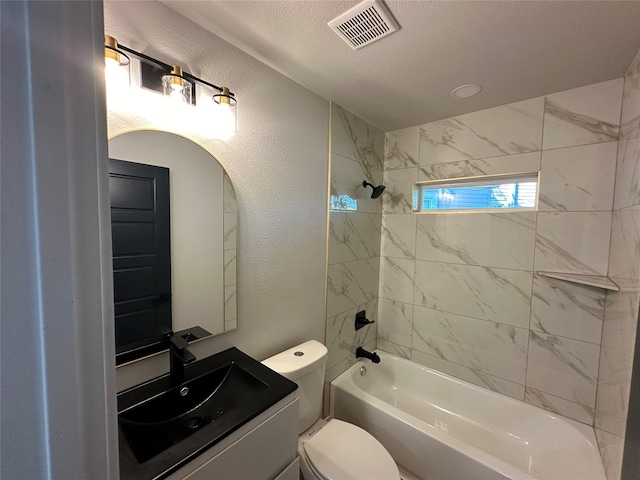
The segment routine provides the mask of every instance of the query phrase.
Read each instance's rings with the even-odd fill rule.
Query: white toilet
[[[400,480],[399,471],[392,457],[380,443],[369,433],[357,426],[340,420],[334,419],[327,422],[321,419],[325,368],[327,357],[327,348],[316,340],[311,340],[267,359],[261,362],[270,368],[298,384],[299,408],[299,433],[298,452],[300,456],[302,473],[305,480]]]

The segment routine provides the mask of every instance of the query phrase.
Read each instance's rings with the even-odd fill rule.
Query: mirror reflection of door
[[[237,327],[236,289],[237,219],[237,204],[232,182],[222,166],[206,149],[191,140],[176,134],[153,130],[136,130],[117,135],[109,140],[109,157],[131,162],[168,168],[170,176],[171,310],[172,316],[172,331],[177,332],[188,331],[195,340],[227,332]],[[150,352],[138,355],[125,361],[118,360],[118,366],[147,356]]]
[[[157,352],[163,348],[162,341],[164,334],[172,329],[170,221],[169,172],[168,168],[110,159],[110,186],[115,314],[116,348],[116,364],[121,364],[131,359]]]

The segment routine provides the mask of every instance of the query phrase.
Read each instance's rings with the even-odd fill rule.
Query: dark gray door
[[[163,335],[172,329],[171,308],[171,283],[169,169],[161,167],[110,159],[110,186],[115,308],[116,360],[118,364],[161,350]]]

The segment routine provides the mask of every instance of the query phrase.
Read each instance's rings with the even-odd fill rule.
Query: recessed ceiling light
[[[450,95],[455,98],[466,98],[474,96],[478,94],[482,91],[482,86],[475,84],[467,84],[458,87],[452,90]]]

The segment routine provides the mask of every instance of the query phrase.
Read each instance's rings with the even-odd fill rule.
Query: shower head
[[[384,185],[375,186],[365,180],[364,182],[363,180],[363,187],[365,188],[368,186],[372,187],[373,191],[370,198],[374,199],[378,198],[382,194],[385,189]]]

